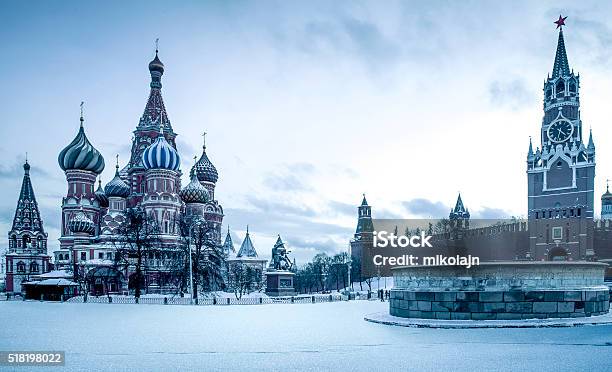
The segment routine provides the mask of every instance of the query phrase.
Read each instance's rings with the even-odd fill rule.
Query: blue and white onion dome
[[[192,172],[191,176],[191,180],[189,184],[180,191],[180,196],[184,203],[205,203],[209,201],[209,195],[208,191],[198,180],[197,176]]]
[[[119,164],[116,165],[116,170],[114,178],[106,184],[105,189],[105,194],[109,197],[118,197],[125,198],[130,195],[130,188],[121,178],[119,174]]]
[[[101,185],[101,180],[99,180],[98,183],[98,187],[95,193],[95,196],[99,203],[101,207],[105,208],[109,206],[109,202],[108,198]]]
[[[163,134],[163,126],[161,126],[160,133],[154,142],[150,146],[146,148],[142,155],[143,165],[145,169],[164,169],[176,171],[179,169],[180,163],[180,157],[174,147],[168,143]]]
[[[58,162],[61,169],[65,171],[68,170],[77,170],[90,171],[96,174],[100,174],[103,170],[105,166],[104,160],[100,152],[92,146],[84,132],[83,121],[82,115],[80,119],[81,123],[79,132],[72,142],[61,151],[58,157]]]
[[[92,235],[95,231],[95,224],[90,218],[86,216],[84,212],[81,210],[71,218],[69,222],[69,226],[70,230],[74,233],[86,233]]]

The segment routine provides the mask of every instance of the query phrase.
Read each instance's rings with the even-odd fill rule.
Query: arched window
[[[30,265],[30,272],[37,272],[39,271],[39,267],[38,263],[34,262],[33,261]]]
[[[17,247],[17,239],[16,235],[12,235],[11,238],[10,243],[10,247],[15,248]]]
[[[571,80],[569,83],[569,92],[572,93],[576,93],[577,89],[576,88],[576,84],[574,80]]]
[[[556,93],[557,97],[560,97],[564,95],[565,91],[565,82],[561,79],[557,82],[556,87]]]
[[[17,272],[20,273],[25,273],[26,267],[25,263],[21,261],[17,263],[16,268]]]

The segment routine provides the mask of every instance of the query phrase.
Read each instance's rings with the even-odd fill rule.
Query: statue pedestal
[[[294,287],[293,278],[295,274],[293,272],[282,270],[269,270],[265,272],[267,285],[265,293],[269,296],[294,296],[296,293]]]

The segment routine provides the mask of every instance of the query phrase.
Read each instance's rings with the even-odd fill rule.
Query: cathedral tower
[[[158,56],[158,51],[156,47],[154,59],[150,62],[148,66],[151,78],[150,87],[150,93],[144,111],[136,128],[132,142],[131,155],[130,161],[127,165],[120,173],[122,178],[130,185],[131,193],[128,199],[128,203],[130,207],[134,206],[144,199],[145,188],[145,169],[142,162],[142,155],[146,148],[149,147],[158,136],[161,130],[168,143],[176,150],[176,145],[175,141],[176,135],[173,130],[172,126],[165,108],[161,92],[162,85],[161,78],[164,72],[164,66]]]
[[[62,201],[62,221],[60,243],[60,249],[71,249],[75,242],[75,235],[79,235],[79,241],[84,242],[86,237],[97,235],[99,228],[101,205],[94,189],[96,179],[105,167],[104,159],[98,150],[93,147],[85,134],[83,116],[81,112],[79,132],[72,142],[61,151],[58,157],[59,166],[65,173],[68,186],[67,194]],[[93,230],[81,231],[76,234],[71,229],[71,221],[78,216],[79,219],[84,217],[92,221],[94,226]]]
[[[24,170],[22,185],[11,229],[8,234],[9,246],[6,255],[6,293],[22,293],[21,283],[30,279],[30,275],[37,275],[45,273],[50,270],[49,262],[50,258],[47,254],[47,234],[44,230],[42,220],[34,193],[30,177],[30,166],[27,160],[23,166]]]
[[[544,82],[544,114],[540,131],[540,139],[541,147],[533,151],[533,145],[530,141],[527,157],[529,235],[530,257],[537,260],[586,259],[593,256],[592,230],[593,226],[595,159],[595,146],[591,132],[587,144],[583,140],[583,126],[580,118],[579,77],[570,69],[566,52],[563,31],[565,18],[560,17],[556,23],[559,30],[557,48],[552,73]]]

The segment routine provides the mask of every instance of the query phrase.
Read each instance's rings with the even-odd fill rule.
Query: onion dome
[[[69,226],[70,230],[74,233],[86,233],[92,235],[95,231],[95,225],[93,221],[82,212],[84,211],[79,211],[76,215],[71,218],[69,222]]]
[[[158,50],[156,50],[155,58],[149,63],[149,68],[150,72],[158,72],[163,75],[164,70],[164,66],[158,56]]]
[[[130,188],[121,178],[119,174],[119,166],[117,162],[115,176],[111,181],[106,184],[105,189],[106,196],[111,197],[116,197],[125,198],[130,195]]]
[[[95,193],[95,196],[99,203],[101,207],[106,208],[109,206],[109,201],[107,196],[102,188],[101,184],[101,180],[99,180],[98,188],[97,189]]]
[[[197,177],[199,181],[203,182],[207,182],[216,183],[218,179],[218,173],[215,167],[207,156],[205,143],[204,141],[203,147],[203,151],[201,156],[194,166]]]
[[[609,190],[609,186],[608,181],[606,187],[606,192],[602,195],[601,200],[608,202],[605,204],[612,204],[612,192],[611,194]]]
[[[176,171],[179,169],[180,163],[180,157],[174,147],[168,143],[163,134],[163,125],[162,125],[158,136],[152,144],[144,150],[142,157],[143,161],[143,165],[145,169],[164,169]]]
[[[180,196],[182,200],[186,203],[204,203],[208,202],[209,198],[209,194],[207,190],[198,180],[197,176],[192,173],[190,183],[179,192]]]
[[[79,170],[90,171],[99,174],[102,172],[105,166],[104,160],[100,152],[91,145],[85,134],[83,126],[83,119],[82,115],[80,119],[81,123],[79,132],[72,142],[60,152],[58,159],[59,165],[62,170]]]

